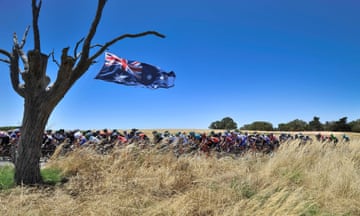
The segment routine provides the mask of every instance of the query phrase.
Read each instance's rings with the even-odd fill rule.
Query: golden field
[[[299,147],[296,141],[283,144],[272,157],[247,155],[241,157],[225,156],[218,158],[214,152],[209,156],[199,154],[177,158],[170,152],[159,152],[155,147],[144,150],[135,147],[118,149],[109,155],[99,155],[87,149],[79,149],[64,157],[56,156],[49,161],[46,166],[60,169],[68,179],[66,183],[44,188],[34,188],[18,187],[0,192],[0,215],[126,215],[205,215],[267,215],[360,215],[360,137],[356,134],[351,134],[351,140],[348,144],[340,142],[337,146],[317,142]]]

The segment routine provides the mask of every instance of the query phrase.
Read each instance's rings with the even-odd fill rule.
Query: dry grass
[[[298,147],[296,143],[284,144],[273,157],[257,157],[247,156],[240,158],[223,157],[219,159],[202,155],[191,157],[182,157],[178,159],[170,153],[159,153],[154,150],[139,150],[135,148],[118,150],[111,155],[101,156],[87,150],[78,150],[66,157],[53,159],[47,166],[60,168],[69,179],[67,183],[52,188],[40,189],[19,187],[0,193],[0,215],[139,215],[267,215],[360,215],[360,139],[354,138],[350,143],[340,144],[335,147],[315,142],[304,147]]]

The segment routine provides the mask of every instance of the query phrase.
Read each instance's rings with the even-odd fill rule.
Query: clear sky
[[[174,70],[177,76],[174,88],[153,90],[145,88],[125,86],[93,79],[104,64],[104,56],[100,57],[84,76],[78,80],[55,109],[48,122],[48,129],[92,129],[115,128],[121,129],[134,128],[146,129],[165,128],[194,128],[205,129],[214,121],[230,116],[240,126],[257,121],[269,121],[276,127],[280,123],[286,123],[295,119],[309,121],[318,116],[321,122],[338,120],[345,116],[350,121],[360,119],[360,0],[303,0],[299,1],[279,0],[171,0],[108,0],[102,19],[93,43],[102,44],[121,34],[155,30],[166,35],[165,39],[152,36],[122,40],[108,50],[121,57],[156,65],[167,71]],[[43,0],[39,21],[42,51],[49,54],[53,49],[58,60],[63,48],[68,46],[73,49],[77,41],[87,33],[98,2],[94,0],[65,0],[59,1]],[[31,0],[0,0],[0,48],[11,51],[12,35],[15,31],[21,37],[27,25],[31,25]],[[21,125],[24,101],[11,88],[8,65],[0,62],[0,126]],[[48,73],[53,81],[58,67],[49,60]],[[33,48],[32,31],[27,40],[26,50]]]

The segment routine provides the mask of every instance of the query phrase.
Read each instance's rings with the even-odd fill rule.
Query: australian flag
[[[113,54],[106,52],[105,55],[105,61],[104,65],[100,71],[95,78],[96,79],[127,85],[134,86],[140,86],[154,89],[159,88],[169,88],[174,86],[175,79],[176,75],[173,71],[169,72],[166,72],[155,66],[140,62],[121,58]]]

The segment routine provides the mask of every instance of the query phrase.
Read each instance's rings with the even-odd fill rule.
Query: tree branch
[[[2,54],[8,57],[8,59],[0,59],[1,62],[10,63],[11,58],[11,54],[8,52],[4,50],[0,49],[0,54]]]
[[[40,51],[40,34],[39,30],[38,21],[40,10],[42,2],[42,0],[39,1],[39,4],[36,4],[37,0],[32,0],[32,8],[33,20],[33,24],[34,42],[34,49]]]
[[[19,46],[21,50],[24,46],[26,42],[26,40],[30,27],[31,26],[28,26],[25,31],[21,42],[19,45]]]
[[[28,59],[26,55],[23,51],[18,42],[18,39],[16,33],[14,33],[13,38],[14,47],[14,51],[12,52],[17,52],[17,54],[19,54],[23,62],[24,66],[24,71],[27,72],[28,72],[29,68],[29,63]]]
[[[93,61],[103,53],[109,47],[117,42],[126,38],[133,38],[142,37],[148,35],[154,35],[163,38],[165,38],[165,35],[159,33],[155,31],[148,31],[144,32],[136,34],[125,34],[118,37],[104,44],[101,49],[92,56],[90,58],[91,61]]]
[[[60,66],[59,62],[55,59],[54,54],[54,49],[50,54],[52,56],[52,60],[59,68]]]
[[[102,47],[104,46],[100,44],[96,44],[94,45],[93,45],[89,48],[92,49],[96,47]]]
[[[102,16],[103,9],[106,3],[106,0],[98,0],[98,5],[97,9],[96,14],[92,23],[89,31],[84,41],[84,42],[79,63],[78,65],[82,66],[88,61],[89,53],[91,45],[91,42],[96,32],[97,28]]]
[[[65,47],[67,48],[63,48],[61,57],[61,61],[57,76],[56,80],[55,81],[54,86],[68,85],[67,83],[70,78],[73,66],[74,66],[76,59],[68,55],[69,47]]]
[[[10,64],[10,61],[5,59],[1,59],[0,57],[0,62],[2,62]]]
[[[96,44],[94,45],[93,45],[89,48],[92,49],[96,47],[102,47],[104,46],[100,44]],[[81,56],[82,53],[81,52],[77,54],[76,55],[74,58],[77,60],[79,56]],[[75,52],[73,53],[75,54]]]
[[[68,55],[69,46],[65,48],[63,48],[61,58],[61,62],[57,75],[57,77],[54,83],[51,88],[48,89],[49,94],[47,95],[48,99],[47,100],[52,103],[57,103],[65,94],[72,85],[71,81],[70,81],[72,76],[71,75],[72,69],[76,61],[76,59]]]
[[[19,55],[15,47],[13,49],[13,57],[11,58],[10,67],[10,74],[12,86],[16,93],[17,92],[20,96],[24,97],[25,94],[23,86],[20,86],[19,74],[20,72],[19,68],[19,64],[18,59],[19,59]]]
[[[81,55],[78,55],[77,50],[81,42],[82,43],[83,42],[85,38],[84,37],[80,39],[76,44],[76,45],[74,49],[74,58],[76,59]]]
[[[89,54],[91,46],[91,42],[96,32],[99,23],[101,19],[103,10],[106,3],[106,0],[98,0],[98,4],[95,17],[94,18],[91,25],[88,33],[86,37],[85,38],[84,42],[80,56],[80,59],[73,72],[71,75],[71,82],[73,83],[84,74],[92,63],[92,62],[89,58]]]
[[[6,55],[10,60],[11,58],[11,53],[8,52],[8,51],[1,49],[0,50],[0,54]]]
[[[106,43],[96,52],[93,56],[89,57],[89,53],[91,48],[91,42],[95,34],[102,15],[103,9],[106,3],[106,0],[98,0],[98,5],[96,13],[88,34],[85,39],[81,53],[80,59],[78,63],[74,69],[71,75],[71,82],[73,83],[85,73],[89,67],[95,60],[98,57],[109,47],[115,43],[123,39],[128,38],[135,38],[144,36],[152,34],[159,37],[164,38],[165,36],[155,31],[148,31],[136,34],[125,34],[118,37]]]

